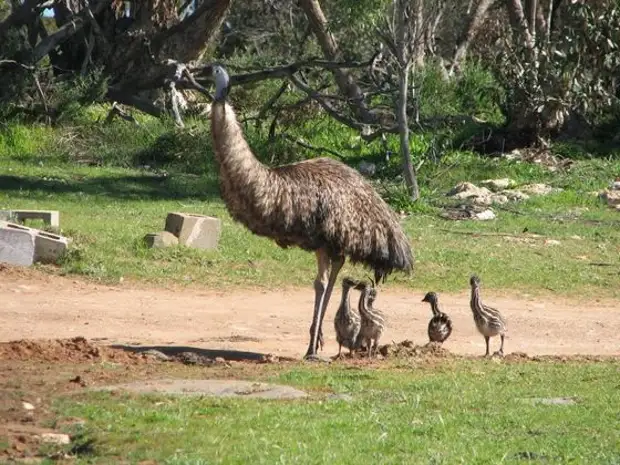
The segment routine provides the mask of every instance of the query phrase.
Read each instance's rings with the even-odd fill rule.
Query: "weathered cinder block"
[[[150,248],[161,248],[173,246],[178,245],[179,241],[175,235],[170,232],[166,231],[162,231],[160,232],[147,234],[144,238],[146,245]]]
[[[12,210],[12,214],[18,222],[22,223],[28,219],[41,219],[48,225],[54,227],[59,227],[59,212],[52,210]]]
[[[35,242],[34,261],[45,263],[55,263],[66,251],[69,245],[69,239],[65,237],[42,231],[36,230]]]
[[[10,222],[14,222],[15,220],[13,213],[11,210],[0,210],[0,221]]]
[[[0,262],[23,266],[31,266],[34,260],[35,240],[35,235],[32,229],[16,224],[0,221]]]
[[[179,213],[168,213],[166,220],[165,230],[175,235],[178,239],[180,244],[196,248],[207,249],[213,249],[217,248],[221,231],[221,223],[219,219],[203,215]]]

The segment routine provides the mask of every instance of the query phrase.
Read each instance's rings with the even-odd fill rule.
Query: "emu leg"
[[[488,357],[490,354],[489,342],[490,338],[488,336],[484,336],[486,345],[486,350],[485,357]]]
[[[503,334],[500,335],[501,342],[500,347],[498,353],[501,356],[505,355],[504,354],[503,350],[504,344],[505,335]]]
[[[344,265],[345,259],[344,257],[339,257],[332,260],[331,263],[331,269],[327,287],[323,301],[321,309],[321,313],[319,323],[319,332],[321,344],[322,347],[322,324],[333,289],[337,280],[338,275]]]
[[[315,296],[314,312],[312,322],[310,329],[310,342],[306,353],[305,358],[316,358],[319,338],[321,311],[325,297],[331,261],[325,250],[319,249],[316,253],[318,273],[314,282]]]

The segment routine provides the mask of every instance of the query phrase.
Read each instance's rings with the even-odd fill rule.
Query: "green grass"
[[[314,255],[296,249],[282,250],[268,239],[255,236],[229,217],[219,195],[207,129],[196,121],[187,130],[175,130],[164,123],[147,120],[139,129],[122,122],[108,126],[63,127],[55,129],[11,125],[0,132],[0,209],[60,209],[62,233],[74,239],[74,245],[61,264],[59,271],[113,282],[122,277],[161,283],[197,284],[206,287],[311,285],[315,271]],[[537,165],[482,158],[467,152],[445,152],[437,162],[428,161],[419,173],[423,200],[413,205],[403,198],[401,186],[392,180],[400,167],[397,157],[380,166],[382,181],[376,186],[397,209],[412,213],[403,223],[416,253],[416,268],[413,276],[394,275],[389,282],[420,290],[455,291],[467,288],[467,278],[473,271],[481,274],[487,288],[535,292],[551,290],[571,295],[602,295],[619,297],[620,233],[618,214],[600,203],[590,192],[605,188],[613,177],[620,175],[620,159],[582,159],[566,173],[552,173]],[[509,176],[519,183],[544,182],[564,188],[564,192],[508,206],[509,210],[496,209],[499,219],[489,222],[450,222],[437,217],[437,207],[446,203],[445,192],[459,181]],[[219,250],[210,252],[180,247],[149,251],[141,241],[146,233],[163,230],[166,213],[173,211],[201,213],[219,217],[224,224]],[[361,158],[379,160],[377,145],[361,146],[354,133],[326,121],[300,129],[314,144],[334,147],[348,154],[347,162],[355,166]],[[248,138],[263,160],[270,160],[270,147],[264,143],[261,135],[248,127]],[[423,134],[414,136],[414,156],[421,157],[430,142]],[[277,145],[278,157],[287,158],[287,153],[296,147]],[[523,230],[543,236],[523,242]],[[345,272],[365,276],[365,270],[345,268]],[[100,166],[88,166],[75,160],[92,160]],[[545,245],[545,238],[561,241],[559,245]],[[149,168],[136,168],[147,163]]]
[[[74,463],[115,463],[122,456],[129,464],[151,459],[163,464],[322,463],[440,464],[553,463],[620,464],[620,444],[616,433],[620,429],[618,375],[618,362],[582,364],[573,362],[562,364],[547,363],[507,364],[482,361],[447,361],[437,365],[412,367],[405,364],[387,369],[296,367],[266,378],[270,381],[298,386],[311,392],[310,400],[290,401],[229,400],[211,398],[119,395],[92,393],[62,398],[54,406],[59,417],[81,417],[87,421],[76,442],[87,445]],[[534,398],[571,397],[577,402],[572,405],[536,405]],[[331,400],[326,397],[327,392],[348,393],[354,398],[351,402]],[[537,460],[527,461],[527,454],[536,454]]]

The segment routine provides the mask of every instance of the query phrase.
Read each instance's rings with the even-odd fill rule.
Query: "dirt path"
[[[130,284],[112,287],[36,273],[8,273],[0,271],[0,341],[39,338],[64,338],[81,336],[110,343],[153,345],[175,345],[209,349],[241,350],[299,357],[305,352],[313,302],[313,288],[276,291],[233,291],[220,293],[190,289],[176,290],[138,287]],[[536,299],[484,293],[484,301],[501,309],[508,319],[509,333],[506,343],[507,352],[521,351],[530,354],[573,354],[620,355],[620,301],[607,301],[580,303],[564,299]],[[422,293],[387,288],[379,297],[377,304],[389,316],[388,327],[382,342],[410,339],[417,343],[426,343],[426,327],[430,313],[429,307],[420,301]],[[475,331],[466,293],[440,296],[444,308],[453,318],[455,329],[445,347],[456,354],[481,354],[484,350],[484,340]],[[337,352],[332,321],[339,295],[339,288],[328,312],[325,327],[326,355]]]

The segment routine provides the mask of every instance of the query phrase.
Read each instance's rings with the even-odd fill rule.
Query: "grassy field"
[[[75,245],[60,267],[60,273],[74,273],[113,282],[120,278],[145,280],[160,283],[195,283],[209,287],[310,285],[315,271],[314,256],[296,249],[282,250],[268,239],[256,237],[231,220],[218,194],[217,178],[210,151],[208,132],[199,122],[181,132],[156,121],[137,130],[122,122],[109,127],[52,129],[41,127],[12,126],[0,131],[0,208],[60,209],[62,232],[73,238]],[[403,223],[416,253],[416,271],[411,277],[395,275],[391,282],[403,286],[450,292],[466,288],[470,272],[481,274],[488,288],[537,292],[549,290],[567,294],[619,296],[618,275],[620,244],[619,215],[606,207],[591,193],[606,187],[620,172],[619,159],[579,159],[569,171],[553,173],[538,165],[483,158],[464,152],[447,152],[439,161],[426,163],[419,174],[424,200],[412,205],[405,202],[397,185],[379,182],[377,186],[397,209],[410,213]],[[456,182],[508,176],[518,183],[544,182],[563,188],[562,192],[497,209],[498,219],[488,222],[456,222],[440,219],[437,208],[446,201],[445,194]],[[201,213],[222,218],[223,232],[218,252],[206,252],[180,247],[150,251],[141,242],[145,234],[163,229],[166,213],[173,211]],[[376,146],[354,149],[348,162],[355,166],[362,159],[376,159]],[[386,172],[397,172],[398,161],[378,166]],[[265,159],[268,149],[254,140],[257,152]],[[96,158],[98,166],[89,166],[75,161]],[[545,239],[557,240],[559,244],[545,246]],[[355,134],[348,134],[350,147],[355,144]],[[529,239],[524,230],[542,237]],[[357,269],[350,272],[364,276],[365,271]]]
[[[620,444],[616,433],[620,429],[618,377],[618,362],[582,363],[497,363],[493,361],[445,360],[430,365],[393,362],[374,369],[349,366],[322,367],[298,365],[288,368],[258,370],[251,378],[296,386],[312,394],[308,400],[288,401],[228,400],[203,397],[138,396],[103,393],[89,393],[60,398],[55,405],[59,423],[70,417],[84,418],[86,426],[72,430],[77,464],[116,464],[121,457],[128,463],[193,464],[258,464],[289,463],[474,464],[523,463],[620,464]],[[543,404],[540,399],[570,398],[571,405]],[[335,400],[328,397],[331,392],[349,394],[352,400]]]

